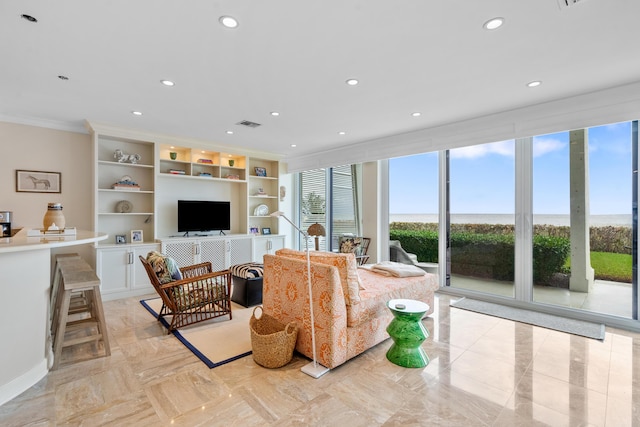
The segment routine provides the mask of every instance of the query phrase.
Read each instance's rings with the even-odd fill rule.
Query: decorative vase
[[[230,167],[233,167],[235,162],[233,159],[230,159],[228,162]]]
[[[177,152],[171,152],[169,153],[171,160],[176,160],[177,158]]]
[[[60,230],[64,230],[65,226],[65,219],[64,215],[62,211],[63,208],[61,203],[48,203],[48,207],[47,211],[44,216],[43,221],[43,226],[45,231],[54,226]]]

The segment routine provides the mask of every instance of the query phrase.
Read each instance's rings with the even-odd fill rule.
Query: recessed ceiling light
[[[172,81],[168,80],[162,80],[160,81],[163,85],[168,86],[173,86],[176,84]]]
[[[527,82],[527,86],[531,88],[539,86],[543,82],[539,81],[532,81],[528,83]]]
[[[131,113],[136,116],[142,116],[143,114],[142,112],[138,111],[132,111]]]
[[[494,30],[500,27],[504,24],[504,18],[500,17],[496,17],[489,20],[483,24],[483,27],[488,30]]]
[[[273,110],[270,114],[275,117],[275,116],[279,116],[281,114],[278,112],[274,111]]]
[[[30,22],[36,23],[38,22],[36,18],[32,16],[26,14],[22,14],[21,17],[22,18]]]
[[[227,133],[225,134],[231,135],[235,132],[229,130],[225,132]]]
[[[295,148],[298,146],[295,144],[291,144],[290,147]]]
[[[346,79],[346,84],[351,85],[349,86],[354,86],[358,84],[360,82],[356,79],[348,79],[347,81]]]
[[[419,112],[415,112],[411,113],[411,116],[416,117],[422,116],[421,115],[421,113]]]
[[[224,26],[228,28],[235,28],[239,26],[238,21],[234,18],[230,16],[222,16],[219,18],[219,22]]]
[[[56,76],[61,80],[66,81],[70,79],[67,76],[61,75]]]
[[[337,133],[340,135],[344,135],[347,133],[343,131],[341,131]]]

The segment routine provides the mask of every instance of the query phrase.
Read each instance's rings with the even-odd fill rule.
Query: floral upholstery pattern
[[[433,295],[438,286],[436,276],[429,274],[421,277],[399,278],[381,276],[373,272],[355,269],[365,287],[359,291],[360,300],[358,304],[347,305],[341,276],[345,276],[346,272],[341,272],[339,267],[325,263],[315,262],[317,258],[311,258],[311,274],[316,340],[316,350],[319,363],[329,368],[336,367],[388,338],[386,329],[393,316],[386,306],[387,300],[395,298],[410,298],[426,302],[433,312]],[[264,256],[263,307],[264,311],[284,323],[295,321],[299,326],[296,350],[310,358],[313,357],[311,333],[306,258],[285,256],[279,253]]]
[[[340,275],[340,282],[343,288],[346,305],[358,304],[360,301],[359,291],[361,286],[357,268],[357,262],[353,253],[336,253],[321,251],[310,251],[309,253],[311,262],[315,262],[329,265],[337,267]],[[276,250],[276,255],[289,257],[306,260],[306,252],[289,249],[284,249]]]

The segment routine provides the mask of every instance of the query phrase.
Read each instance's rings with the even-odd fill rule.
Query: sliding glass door
[[[506,141],[449,150],[448,212],[449,234],[448,249],[449,286],[507,297],[514,297],[515,245],[514,220],[515,198],[515,141]]]
[[[422,235],[435,217],[430,219],[423,199],[436,202],[435,178],[424,180],[437,167],[439,178],[438,217],[439,246],[438,250],[441,285],[457,293],[473,296],[485,295],[487,299],[513,298],[515,305],[535,305],[542,311],[569,314],[577,318],[608,318],[611,324],[626,325],[629,320],[637,320],[639,300],[637,278],[638,122],[627,122],[494,143],[477,145],[440,152],[437,166],[432,153],[390,160],[390,240],[401,240],[409,253],[420,254],[417,261],[423,261],[431,249],[429,236]],[[428,158],[435,161],[429,167]]]
[[[535,137],[533,143],[533,183],[534,247],[547,245],[547,255],[534,272],[534,301],[632,319],[633,298],[632,263],[633,235],[632,229],[633,187],[634,175],[632,165],[632,122],[616,124]]]

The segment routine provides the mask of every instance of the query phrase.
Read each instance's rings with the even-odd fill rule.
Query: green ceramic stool
[[[386,354],[387,359],[393,363],[400,366],[410,368],[419,368],[427,366],[429,359],[426,353],[421,347],[422,342],[429,336],[428,332],[421,322],[422,317],[429,309],[429,305],[420,301],[405,299],[396,299],[388,301],[387,305],[393,314],[394,318],[386,329],[393,341],[393,344]]]

